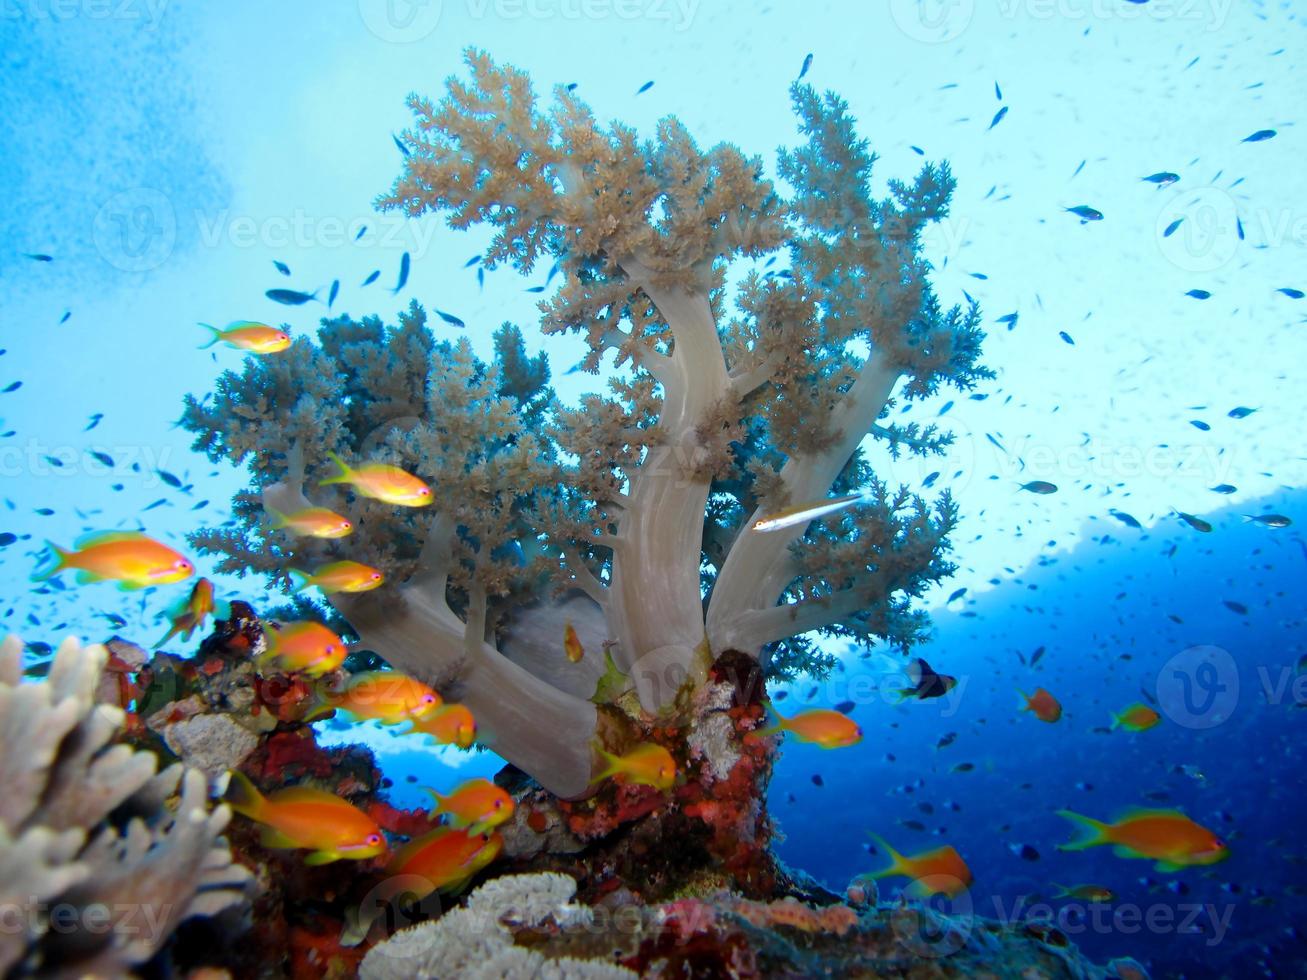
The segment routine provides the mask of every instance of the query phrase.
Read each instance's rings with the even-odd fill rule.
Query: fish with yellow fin
[[[1161,720],[1160,714],[1148,705],[1141,703],[1134,703],[1119,713],[1113,714],[1112,730],[1120,727],[1133,732],[1141,732],[1156,726]]]
[[[277,353],[290,347],[291,339],[285,331],[255,321],[235,321],[226,328],[220,329],[203,322],[198,325],[212,333],[212,338],[198,349],[206,349],[221,341],[230,347],[251,353],[263,355]]]
[[[467,829],[440,827],[409,842],[395,852],[386,869],[389,876],[405,876],[406,890],[419,900],[432,892],[456,893],[464,888],[472,877],[498,857],[503,847],[503,838],[496,830],[486,834],[474,834]]]
[[[77,569],[77,580],[80,585],[106,581],[117,581],[121,590],[134,590],[177,582],[190,577],[195,571],[193,564],[175,550],[137,531],[91,532],[75,542],[75,550],[67,550],[47,541],[47,545],[54,557],[54,563],[33,573],[32,581],[44,581],[67,569]]]
[[[891,860],[889,867],[861,876],[875,880],[885,877],[904,876],[912,880],[903,891],[912,898],[925,898],[935,894],[942,894],[950,898],[955,897],[968,889],[973,881],[972,873],[960,854],[951,846],[947,845],[910,856],[899,853],[880,836],[872,833],[872,837]]]
[[[1229,856],[1229,846],[1216,834],[1198,824],[1177,810],[1151,810],[1135,808],[1126,811],[1115,823],[1107,823],[1067,810],[1058,810],[1057,814],[1076,824],[1081,833],[1080,837],[1066,844],[1058,845],[1060,850],[1077,851],[1096,846],[1112,845],[1116,856],[1154,860],[1156,870],[1175,871],[1188,866],[1215,864]]]
[[[338,592],[356,593],[368,591],[379,587],[384,581],[384,573],[373,567],[350,560],[343,560],[327,564],[317,569],[311,574],[295,569],[290,570],[291,575],[297,579],[296,592],[313,586],[327,594]]]
[[[348,519],[324,507],[306,507],[289,514],[282,513],[272,508],[266,508],[273,521],[273,529],[283,529],[297,535],[329,539],[335,539],[347,536],[353,531],[353,525]]]
[[[319,482],[320,486],[339,484],[350,484],[360,495],[398,506],[417,507],[429,505],[432,501],[432,491],[425,483],[397,466],[381,463],[368,463],[356,468],[351,467],[334,452],[328,452],[328,456],[338,467],[339,473]]]
[[[188,597],[184,600],[169,613],[171,623],[169,631],[153,646],[157,649],[173,637],[180,634],[183,641],[188,641],[195,630],[203,627],[205,620],[211,615],[224,619],[227,613],[218,611],[218,605],[214,600],[214,585],[209,579],[202,577],[197,580]]]
[[[265,626],[266,649],[258,659],[258,665],[263,666],[275,661],[282,670],[319,676],[334,670],[342,664],[348,652],[346,643],[329,628],[311,620],[287,624],[281,627]]]
[[[418,733],[428,735],[441,744],[453,744],[465,749],[472,745],[476,736],[476,724],[473,714],[465,705],[452,703],[444,705],[425,717],[415,720],[406,734]]]
[[[426,790],[434,800],[430,815],[444,814],[448,817],[447,826],[457,829],[466,829],[471,836],[479,835],[507,821],[512,815],[515,807],[514,800],[505,790],[485,778],[475,778],[462,783],[445,797],[427,786]]]
[[[666,748],[655,743],[646,742],[638,745],[633,749],[621,755],[615,755],[602,748],[596,750],[606,766],[595,776],[595,782],[612,777],[623,783],[646,785],[665,792],[673,786],[677,775],[677,768],[673,758]]]
[[[583,659],[584,650],[576,631],[569,620],[565,625],[564,634],[564,651],[570,663],[578,663]]]
[[[814,744],[826,749],[852,746],[861,741],[863,732],[860,727],[845,715],[832,709],[818,708],[807,709],[787,719],[768,704],[769,711],[778,719],[775,724],[757,731],[756,736],[765,737],[781,732],[793,734],[800,741]]]
[[[264,826],[262,845],[277,849],[303,849],[311,851],[305,860],[308,865],[321,865],[343,859],[364,860],[387,853],[387,844],[377,824],[357,807],[330,793],[310,787],[289,787],[265,797],[242,772],[228,771],[228,781],[221,798],[235,811]]]
[[[351,676],[343,690],[329,691],[321,685],[311,691],[313,705],[303,718],[310,720],[334,710],[341,710],[360,720],[375,720],[387,726],[409,720],[419,720],[429,717],[443,706],[441,696],[426,684],[397,671],[385,670],[361,672]]]

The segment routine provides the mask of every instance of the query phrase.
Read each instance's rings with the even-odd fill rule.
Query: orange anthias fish
[[[194,585],[189,596],[170,613],[171,625],[169,631],[154,645],[157,649],[174,636],[180,634],[183,641],[188,641],[195,629],[203,627],[206,618],[216,612],[217,605],[214,598],[213,583],[206,578],[201,577]]]
[[[311,850],[305,862],[310,865],[320,865],[343,859],[362,860],[384,854],[387,849],[385,838],[374,821],[347,801],[324,791],[308,787],[290,787],[264,797],[243,773],[229,771],[229,781],[222,798],[233,810],[264,825],[262,845],[270,848]]]
[[[614,776],[621,782],[650,786],[661,791],[666,791],[674,785],[677,769],[674,759],[665,747],[647,741],[619,757],[600,748],[598,752],[606,766],[595,778],[595,782]]]
[[[316,587],[324,593],[343,592],[355,593],[369,591],[380,586],[384,580],[384,575],[380,570],[358,562],[347,560],[343,560],[320,567],[311,574],[292,569],[291,574],[302,579],[296,587],[297,591],[310,587]]]
[[[43,581],[66,569],[78,569],[77,581],[82,584],[111,580],[118,580],[120,589],[131,590],[177,582],[191,576],[195,570],[192,563],[173,549],[137,531],[111,531],[88,534],[77,540],[76,551],[67,551],[47,541],[56,561],[50,567],[37,570],[32,577],[34,581]]]
[[[343,691],[327,691],[317,688],[311,693],[315,705],[305,716],[305,721],[320,716],[334,709],[344,711],[361,720],[373,719],[387,725],[429,717],[442,706],[441,696],[424,683],[394,671],[369,671],[352,675]]]
[[[233,348],[257,354],[273,354],[287,349],[291,343],[291,338],[284,331],[261,323],[250,321],[235,321],[223,330],[204,323],[198,325],[212,332],[212,338],[198,349],[206,349],[221,341]]]
[[[896,876],[907,876],[911,881],[903,891],[912,898],[923,898],[940,893],[952,899],[969,888],[973,880],[971,871],[958,852],[951,846],[947,845],[911,856],[902,855],[877,834],[870,834],[891,860],[890,866],[865,876],[874,879]]]
[[[565,625],[564,636],[564,649],[569,662],[578,663],[583,659],[584,650],[575,629],[569,620]]]
[[[429,487],[417,478],[395,466],[381,463],[368,463],[354,470],[336,454],[329,451],[329,456],[340,470],[338,474],[321,481],[320,486],[335,484],[350,484],[360,495],[398,506],[420,507],[432,503],[432,493]]]
[[[290,514],[284,514],[269,507],[268,512],[273,518],[273,528],[287,530],[294,534],[329,539],[341,538],[350,534],[353,529],[352,523],[346,518],[324,507],[308,507]]]
[[[426,789],[435,801],[430,814],[442,813],[449,817],[447,826],[457,829],[466,829],[469,835],[479,835],[503,823],[511,817],[515,805],[512,797],[503,789],[484,778],[475,778],[463,783],[447,796],[443,796],[432,789]]]
[[[406,876],[406,890],[419,900],[434,891],[453,893],[460,891],[476,873],[489,864],[498,856],[503,846],[503,837],[497,832],[486,834],[473,834],[469,830],[442,827],[414,839],[397,851],[387,866],[389,876]]]
[[[347,655],[347,646],[341,638],[325,626],[311,621],[289,623],[281,628],[265,627],[266,650],[259,658],[260,666],[275,659],[283,670],[306,673],[312,676],[319,676],[339,667]]]
[[[1109,824],[1066,810],[1057,811],[1059,815],[1076,823],[1083,834],[1079,839],[1059,846],[1061,850],[1075,851],[1102,845],[1112,845],[1117,856],[1155,860],[1156,870],[1175,871],[1189,866],[1214,864],[1228,857],[1229,850],[1225,842],[1212,832],[1196,823],[1177,810],[1130,809],[1114,823]]]
[[[1059,721],[1062,716],[1062,705],[1045,689],[1039,686],[1032,695],[1027,695],[1023,692],[1017,691],[1025,702],[1024,710],[1029,710],[1041,721],[1052,723]]]
[[[851,746],[861,741],[863,731],[851,719],[839,712],[831,709],[815,708],[803,711],[787,719],[771,708],[777,719],[777,723],[755,733],[760,736],[768,736],[780,731],[789,732],[801,741],[816,744],[825,749]]]
[[[1130,731],[1139,732],[1147,730],[1158,724],[1161,718],[1158,712],[1144,703],[1135,703],[1118,714],[1114,714],[1113,729],[1123,727]]]
[[[454,744],[461,748],[468,748],[474,743],[476,734],[476,725],[472,712],[463,704],[446,704],[424,718],[415,720],[408,733],[419,733],[429,735],[442,744]]]
[[[1072,886],[1065,886],[1053,882],[1053,887],[1057,889],[1054,899],[1073,898],[1095,904],[1103,904],[1113,902],[1116,898],[1115,892],[1104,886],[1091,884],[1084,884]]]

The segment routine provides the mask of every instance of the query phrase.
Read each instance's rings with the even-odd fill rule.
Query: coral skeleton
[[[429,319],[416,300],[388,327],[378,317],[325,319],[315,340],[301,335],[287,351],[221,375],[212,401],[189,400],[182,420],[208,457],[248,466],[252,484],[234,500],[234,524],[194,533],[193,544],[222,558],[218,568],[290,585],[288,570],[348,558],[383,569],[387,583],[372,592],[327,597],[367,650],[472,708],[480,740],[561,798],[584,796],[598,771],[597,742],[610,744],[621,717],[675,719],[721,655],[737,650],[774,678],[829,671],[833,658],[814,644],[814,634],[908,649],[929,625],[913,598],[953,570],[945,555],[957,511],[947,492],[931,503],[877,475],[882,460],[945,451],[951,438],[934,427],[888,422],[891,410],[952,385],[964,391],[991,374],[977,362],[982,338],[977,307],[943,309],[931,289],[921,241],[923,229],[946,216],[954,181],[946,165],[927,164],[911,182],[889,180],[884,197],[874,196],[871,153],[842,100],[798,83],[790,90],[803,142],[779,155],[779,186],[764,176],[764,162],[726,143],[702,150],[676,118],[663,119],[650,140],[619,124],[603,126],[574,92],[558,87],[548,108],[539,102],[526,75],[474,51],[467,54],[468,78],[451,78],[439,103],[413,95],[404,172],[379,205],[410,216],[444,215],[454,230],[486,225],[494,235],[481,260],[488,271],[506,264],[525,276],[547,262],[555,291],[539,304],[543,334],[579,334],[588,350],[579,368],[594,375],[611,352],[609,389],[567,406],[553,392],[546,355],[529,355],[521,328],[506,323],[495,332],[493,358],[479,359],[467,339],[437,339],[456,318]],[[324,480],[338,473],[330,452],[353,464],[388,462],[422,478],[433,490],[429,507],[394,507]],[[274,518],[310,506],[328,506],[354,523],[353,535],[331,540],[292,537]],[[783,508],[851,492],[866,499],[829,517],[762,532],[754,524]],[[573,623],[586,653],[575,665],[563,655],[563,622]]]
[[[0,936],[0,974],[22,976],[124,976],[156,955],[180,923],[194,916],[211,916],[244,902],[250,873],[233,862],[222,832],[231,816],[227,807],[208,809],[206,777],[179,764],[157,773],[157,756],[115,742],[125,718],[119,706],[96,702],[109,654],[103,646],[80,646],[71,638],[57,649],[45,680],[21,683],[23,642],[11,636],[0,645],[0,841],[0,908],[7,918]]]

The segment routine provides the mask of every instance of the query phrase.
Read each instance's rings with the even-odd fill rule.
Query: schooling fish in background
[[[1041,495],[1048,495],[1058,492],[1058,486],[1048,481],[1036,480],[1019,485],[1019,489]]]
[[[915,698],[922,700],[941,697],[956,686],[957,681],[955,677],[937,673],[923,658],[917,657],[909,665],[906,672],[910,686],[899,690],[901,700]]]
[[[1028,695],[1021,691],[1017,692],[1025,702],[1022,710],[1031,711],[1039,720],[1049,723],[1056,723],[1062,716],[1062,706],[1052,694],[1040,686],[1032,695]]]
[[[1179,175],[1172,172],[1163,171],[1141,178],[1144,181],[1155,184],[1159,189],[1176,182],[1180,179]]]
[[[324,791],[308,787],[290,787],[264,797],[244,774],[231,769],[221,798],[235,811],[263,825],[262,846],[278,849],[305,849],[311,851],[305,860],[306,864],[316,866],[343,859],[362,860],[385,854],[387,848],[385,838],[373,820],[348,802]]]
[[[466,829],[470,836],[483,834],[510,819],[514,810],[514,799],[504,790],[485,778],[474,778],[459,785],[448,796],[443,796],[433,789],[425,788],[434,801],[430,813],[433,817],[442,813],[449,818],[446,826],[458,829]]]
[[[1066,211],[1075,215],[1080,218],[1082,224],[1091,221],[1101,221],[1104,217],[1103,213],[1092,207],[1087,205],[1081,205],[1070,208],[1063,209]]]
[[[1115,901],[1116,895],[1112,890],[1104,886],[1092,884],[1084,884],[1069,886],[1062,885],[1055,882],[1051,882],[1052,887],[1058,891],[1052,896],[1054,900],[1066,898],[1072,898],[1094,904],[1106,904]]]
[[[1244,515],[1245,520],[1270,528],[1280,529],[1291,526],[1293,522],[1290,518],[1284,515],[1276,514],[1269,514],[1265,515]]]
[[[334,305],[334,302],[338,295],[341,280],[337,279],[332,282],[329,292],[328,301],[327,305],[329,309]]]
[[[278,260],[273,260],[273,263],[276,269],[283,275],[288,277],[291,275],[291,271],[287,264]]]
[[[1082,833],[1080,838],[1058,847],[1064,851],[1075,851],[1103,845],[1113,845],[1115,854],[1122,857],[1154,860],[1156,870],[1173,871],[1190,866],[1214,864],[1228,857],[1229,849],[1223,840],[1211,831],[1199,825],[1177,810],[1150,810],[1134,808],[1126,811],[1115,823],[1105,823],[1068,810],[1056,811],[1059,815],[1077,824]]]
[[[769,712],[777,718],[776,723],[755,732],[760,737],[766,737],[781,732],[792,734],[801,741],[816,744],[822,748],[828,749],[852,746],[861,741],[863,732],[860,727],[843,713],[829,709],[819,708],[808,709],[788,718],[781,715],[768,705]]]
[[[361,286],[365,287],[376,281],[380,275],[380,270],[374,270],[361,284]]]
[[[67,569],[76,569],[79,585],[111,580],[118,581],[122,590],[133,590],[180,581],[194,574],[194,565],[173,549],[139,532],[131,531],[93,532],[78,539],[75,544],[76,551],[62,549],[50,542],[46,543],[54,557],[54,563],[33,573],[32,581],[44,581]]]
[[[909,856],[897,852],[885,839],[874,833],[869,833],[892,863],[884,869],[858,876],[865,879],[876,880],[886,877],[903,876],[911,879],[903,892],[910,897],[922,899],[938,893],[952,898],[967,890],[974,880],[971,871],[956,849],[948,845]]]
[[[338,484],[350,484],[360,495],[398,506],[418,507],[431,504],[432,492],[422,481],[401,469],[392,465],[381,463],[367,463],[355,469],[346,464],[336,453],[328,451],[328,456],[340,470],[336,475],[319,482],[319,486]]]
[[[318,299],[317,290],[311,294],[294,290],[277,288],[266,291],[265,295],[273,301],[283,305],[301,305]]]
[[[1174,513],[1182,520],[1193,529],[1203,533],[1209,533],[1213,530],[1213,526],[1207,521],[1194,515],[1176,510]]]
[[[225,608],[220,612],[214,597],[214,587],[212,582],[206,578],[201,577],[194,585],[188,597],[169,613],[171,625],[166,634],[153,646],[156,650],[174,636],[180,634],[183,642],[189,641],[192,634],[197,628],[202,628],[206,619],[212,614],[217,618],[227,618],[230,614]]]
[[[409,252],[405,251],[402,255],[399,270],[397,282],[391,292],[396,294],[402,290],[408,281],[411,261]]]

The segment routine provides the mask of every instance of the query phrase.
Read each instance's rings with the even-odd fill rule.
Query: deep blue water
[[[898,706],[867,696],[853,714],[867,734],[861,747],[833,752],[787,743],[772,789],[772,807],[786,836],[778,851],[787,860],[840,891],[854,874],[884,866],[884,858],[867,853],[867,831],[879,832],[904,854],[952,843],[976,876],[968,899],[976,914],[1009,918],[1020,896],[1028,896],[1025,909],[1054,893],[1050,883],[1106,885],[1116,893],[1119,918],[1105,917],[1072,937],[1093,958],[1134,955],[1160,976],[1256,976],[1299,976],[1306,947],[1302,933],[1305,846],[1302,813],[1307,794],[1301,747],[1307,712],[1294,707],[1294,689],[1307,702],[1307,684],[1295,670],[1307,647],[1307,545],[1295,528],[1271,532],[1240,517],[1266,508],[1241,506],[1206,515],[1216,530],[1203,535],[1180,525],[1163,535],[1103,524],[1097,539],[1004,579],[997,587],[936,617],[936,637],[919,651],[938,670],[959,676],[960,698]],[[1227,839],[1232,854],[1223,864],[1166,874],[1145,861],[1116,858],[1108,847],[1066,854],[1055,846],[1072,838],[1072,826],[1053,812],[1064,807],[1106,820],[1127,806],[1178,808]],[[1094,731],[1110,724],[1110,712],[1142,699],[1141,690],[1163,699],[1163,722],[1145,733]],[[1065,706],[1061,722],[1046,725],[1021,710],[1016,688],[1047,687]],[[1179,654],[1201,644],[1222,648],[1235,666],[1209,678]],[[1226,719],[1186,714],[1177,669],[1195,676],[1191,705],[1205,708],[1207,687],[1216,688],[1213,712],[1235,699]],[[827,684],[796,686],[799,698],[817,688],[813,702],[847,698],[853,666]],[[1300,512],[1307,496],[1296,492],[1260,502],[1283,513]],[[883,879],[881,897],[895,895],[903,879]],[[1020,663],[1042,645],[1046,651],[1033,670]],[[1039,859],[1017,856],[1021,844],[1034,848]],[[935,745],[949,731],[958,737],[944,749]],[[960,761],[976,764],[971,772],[951,772]],[[1246,616],[1225,605],[1226,599],[1247,607]],[[1177,768],[1195,766],[1201,780]],[[919,820],[924,832],[902,826]],[[1079,920],[1061,920],[1069,933]]]

